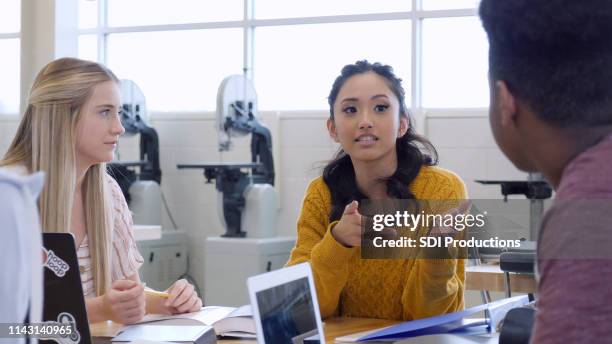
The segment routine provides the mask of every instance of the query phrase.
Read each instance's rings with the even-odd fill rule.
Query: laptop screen
[[[257,301],[265,343],[269,344],[280,343],[317,343],[318,340],[308,338],[317,334],[317,326],[316,315],[309,286],[309,281],[307,277],[303,277],[274,287],[256,292]]]

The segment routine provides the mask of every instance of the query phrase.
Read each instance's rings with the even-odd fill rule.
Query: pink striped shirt
[[[107,175],[107,181],[111,190],[111,194],[113,207],[113,221],[111,271],[111,283],[116,280],[125,279],[135,274],[143,263],[143,259],[137,248],[133,233],[133,225],[132,216],[125,199],[117,182],[111,177]],[[93,276],[91,270],[91,257],[89,249],[89,240],[87,234],[77,251],[83,290],[85,297],[96,297],[94,289]]]

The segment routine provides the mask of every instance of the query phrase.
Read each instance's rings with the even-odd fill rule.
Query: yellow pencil
[[[165,292],[157,291],[149,288],[145,288],[144,292],[146,293],[144,294],[155,296],[164,298],[168,298],[170,295],[169,293]]]

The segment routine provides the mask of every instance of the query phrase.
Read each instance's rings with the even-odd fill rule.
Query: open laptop
[[[325,340],[311,268],[309,263],[303,263],[297,265],[251,277],[247,281],[250,299],[257,332],[258,343],[263,344],[289,343],[298,344],[325,344]]]
[[[91,344],[91,340],[77,257],[74,236],[70,233],[43,233],[44,259],[44,296],[43,321],[48,324],[53,323],[70,324],[70,330],[60,334],[55,334],[53,338],[46,338],[39,343],[77,344],[75,343]]]

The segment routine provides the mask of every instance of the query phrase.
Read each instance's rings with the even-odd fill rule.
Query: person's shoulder
[[[35,198],[39,195],[44,185],[44,172],[38,172],[31,174],[29,172],[25,166],[17,165],[11,165],[9,166],[0,166],[0,183],[4,184],[6,188],[10,187],[19,190],[26,188]]]
[[[15,165],[8,165],[0,166],[0,173],[5,177],[3,178],[20,177],[24,177],[30,174],[27,167],[23,165],[17,164]]]
[[[21,175],[12,170],[8,169],[4,167],[0,167],[0,196],[0,223],[1,221],[0,230],[4,229],[9,230],[15,225],[18,217],[28,216],[30,210],[36,208],[36,199],[43,187],[44,181],[44,175],[41,171],[30,175]]]
[[[310,181],[306,190],[306,195],[310,195],[313,196],[315,195],[319,197],[324,197],[330,195],[329,187],[328,186],[324,180],[325,179],[321,176],[318,177]]]
[[[11,170],[5,167],[0,167],[0,183],[7,186],[11,186],[15,188],[16,188],[22,185],[23,183],[21,176],[15,173]]]
[[[612,243],[612,232],[609,228],[609,224],[612,223],[612,199],[555,199],[553,204],[543,217],[538,239],[539,247],[538,256],[543,259],[567,258],[576,259],[592,258],[597,259],[608,259],[612,256],[610,250]]]
[[[105,180],[110,192],[111,198],[113,203],[116,207],[119,205],[127,202],[118,183],[110,174],[106,173],[105,176]]]
[[[417,178],[433,179],[440,182],[445,182],[451,184],[463,183],[462,179],[455,173],[447,169],[437,166],[432,166],[424,165],[421,169]]]
[[[0,193],[2,196],[0,199],[0,203],[3,207],[6,205],[11,205],[16,197],[21,197],[21,190],[25,185],[13,175],[5,172],[0,168]]]
[[[304,204],[316,204],[326,211],[329,211],[331,208],[331,203],[332,199],[330,190],[322,175],[310,181],[308,185],[304,194],[303,199]]]
[[[131,227],[133,224],[132,215],[127,202],[118,183],[110,174],[106,173],[105,176],[106,183],[108,187],[110,195],[110,206],[113,212],[113,227],[115,240],[113,242],[124,241],[126,237],[130,236]]]
[[[467,198],[465,185],[463,181],[458,175],[451,171],[437,166],[430,166],[424,165],[415,179],[412,184],[411,187],[417,198],[422,199],[436,199],[448,197],[459,198]]]

